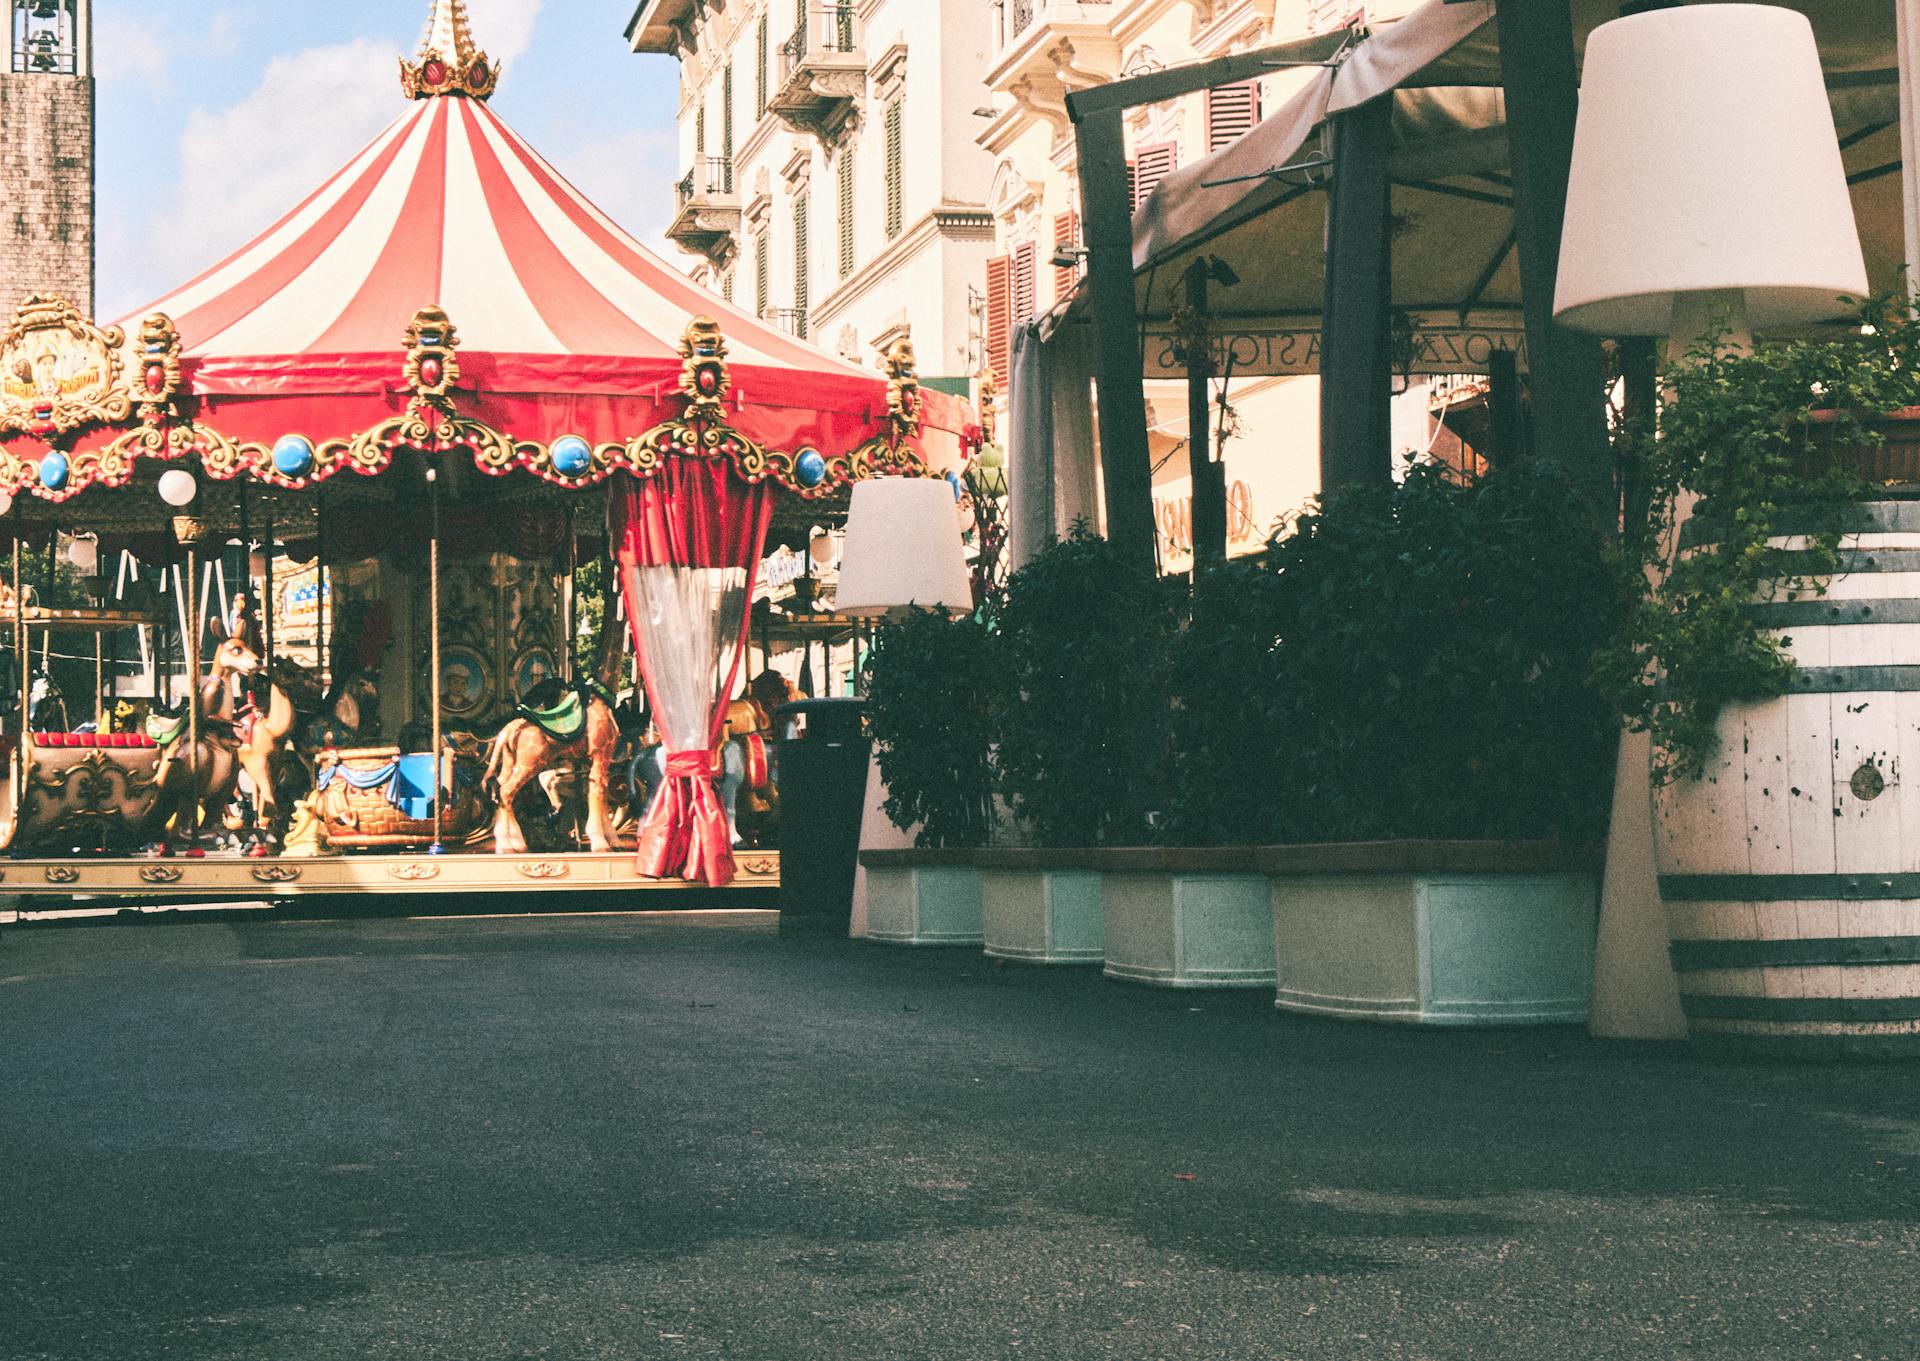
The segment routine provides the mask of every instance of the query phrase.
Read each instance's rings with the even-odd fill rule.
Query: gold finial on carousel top
[[[920,385],[917,375],[914,349],[910,339],[900,339],[887,351],[885,367],[888,378],[888,406],[897,439],[904,439],[919,433],[921,420]]]
[[[682,336],[679,348],[683,361],[680,390],[689,398],[693,408],[708,414],[718,413],[723,406],[730,387],[730,377],[726,360],[727,346],[718,322],[710,316],[698,315],[690,320]]]
[[[401,85],[408,98],[419,99],[458,94],[484,100],[494,92],[501,71],[473,41],[463,0],[434,0],[415,60],[400,62]]]

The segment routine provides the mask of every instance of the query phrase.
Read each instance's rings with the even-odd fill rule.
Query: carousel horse
[[[236,709],[232,681],[255,675],[263,667],[260,657],[242,637],[226,639],[214,653],[212,669],[195,694],[201,721],[196,759],[188,760],[186,714],[157,711],[148,718],[148,733],[162,750],[156,782],[162,796],[155,815],[164,827],[170,818],[175,832],[195,833],[201,823],[217,821],[232,797],[243,769],[254,789],[261,822],[274,829],[280,812],[276,791],[275,764],[284,740],[294,727],[294,709],[284,690],[270,683],[267,711],[263,714],[250,704]]]
[[[571,687],[551,677],[532,688],[518,706],[517,715],[502,728],[492,742],[482,784],[495,798],[494,848],[497,854],[520,854],[529,848],[515,810],[515,801],[522,791],[557,766],[586,764],[586,832],[590,848],[597,853],[614,849],[614,835],[608,810],[608,787],[614,751],[621,735],[611,692],[603,683],[591,680]]]

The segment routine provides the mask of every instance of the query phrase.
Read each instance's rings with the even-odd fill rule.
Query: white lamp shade
[[[1841,295],[1864,296],[1867,276],[1812,26],[1801,13],[1771,4],[1698,4],[1637,14],[1595,28],[1586,49],[1555,300],[1556,320],[1573,329],[1611,335],[1667,335],[1676,299],[1689,294],[1742,291],[1749,323],[1758,328],[1806,324],[1842,313]]]
[[[97,538],[86,536],[76,536],[70,540],[68,548],[68,559],[79,575],[89,577],[96,575],[99,563],[99,547]]]
[[[971,610],[973,602],[954,493],[949,483],[937,478],[881,477],[854,484],[835,605],[839,613],[870,616],[911,605],[957,611]]]

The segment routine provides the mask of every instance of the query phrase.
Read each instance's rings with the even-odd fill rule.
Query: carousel
[[[130,317],[102,326],[57,296],[27,297],[0,336],[0,494],[12,568],[0,596],[8,688],[0,893],[154,901],[394,892],[589,891],[777,885],[780,867],[762,816],[777,800],[777,711],[793,693],[752,649],[750,602],[767,552],[842,514],[851,482],[874,475],[918,476],[959,464],[969,415],[959,401],[921,390],[904,343],[877,373],[846,364],[723,304],[659,261],[571,187],[488,107],[500,71],[472,41],[460,0],[435,0],[418,56],[400,64],[407,111],[337,174],[248,246]],[[45,703],[52,639],[93,661],[93,703]],[[107,665],[108,641],[140,656],[145,669]]]

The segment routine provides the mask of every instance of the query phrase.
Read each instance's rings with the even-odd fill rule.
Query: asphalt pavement
[[[1487,1361],[1920,1357],[1920,1066],[1732,1061],[1672,1047],[1600,1043],[1577,1031],[1445,1032],[1311,1021],[1274,1014],[1270,993],[1168,993],[1103,980],[1096,971],[995,967],[974,949],[914,950],[778,936],[766,912],[299,921],[267,917],[0,928],[0,1359],[187,1358],[256,1361],[386,1358],[753,1358],[757,1361],[1036,1358]]]

